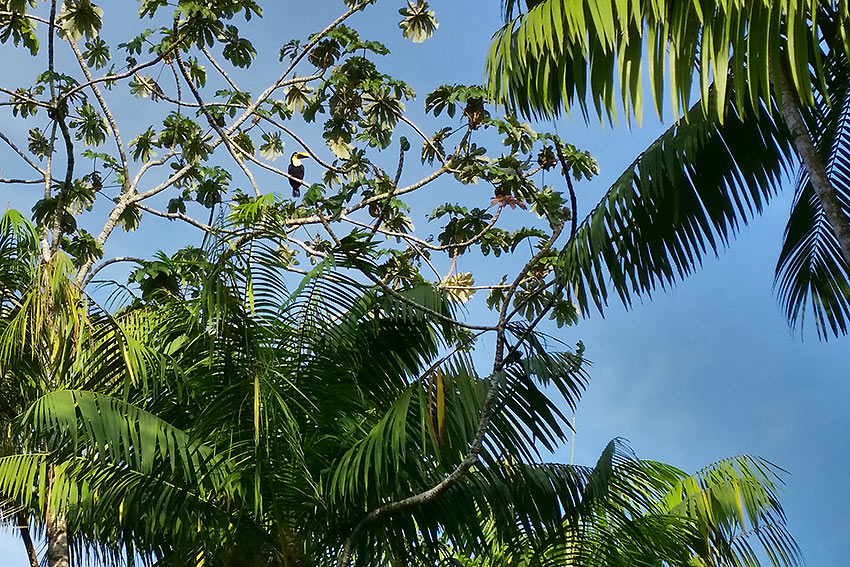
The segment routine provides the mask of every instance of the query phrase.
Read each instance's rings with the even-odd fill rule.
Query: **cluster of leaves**
[[[418,0],[415,4],[412,2],[408,1],[408,6],[399,10],[399,12],[404,18],[399,24],[405,38],[409,38],[416,43],[420,43],[431,37],[439,26],[437,21],[435,12],[429,9],[428,3],[423,0]]]

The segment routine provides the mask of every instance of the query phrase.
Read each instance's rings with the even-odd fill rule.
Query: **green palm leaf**
[[[602,312],[613,290],[627,307],[634,297],[650,296],[656,288],[663,288],[691,273],[707,254],[716,254],[744,224],[761,211],[778,189],[781,178],[791,159],[791,147],[784,125],[776,123],[764,108],[755,118],[753,114],[728,116],[722,124],[692,109],[691,113],[664,133],[628,167],[584,221],[560,258],[559,265],[567,285],[574,286],[575,300],[585,314],[593,306]]]
[[[418,513],[415,521],[421,526],[429,526],[439,518],[442,523],[416,540],[408,539],[412,553],[422,558],[422,565],[437,550],[443,564],[482,567],[505,565],[551,566],[712,565],[759,565],[759,557],[769,557],[773,565],[790,567],[802,564],[799,550],[786,531],[784,515],[776,497],[780,471],[764,460],[743,456],[720,461],[693,475],[661,463],[637,459],[623,442],[615,439],[605,449],[594,467],[548,464],[503,464],[478,470],[453,490]],[[402,537],[398,519],[385,526],[387,536]],[[437,534],[433,542],[428,534]]]
[[[25,417],[38,430],[68,436],[72,441],[71,448],[85,447],[107,463],[124,464],[143,474],[151,474],[157,461],[167,465],[171,475],[185,478],[198,485],[209,482],[219,488],[230,473],[227,469],[229,463],[210,448],[192,439],[190,435],[150,413],[122,400],[90,391],[74,390],[56,390],[45,395],[32,406]]]
[[[758,101],[770,100],[770,69],[780,61],[780,51],[786,42],[791,81],[801,101],[813,101],[812,85],[809,79],[809,65],[813,62],[820,76],[820,61],[810,53],[810,39],[816,35],[815,1],[805,0],[706,3],[701,1],[587,0],[579,3],[566,0],[536,0],[525,2],[527,10],[514,17],[519,1],[507,0],[503,2],[508,23],[496,33],[487,60],[488,86],[495,99],[528,116],[555,116],[578,105],[586,117],[591,103],[598,115],[612,117],[620,105],[628,117],[642,115],[643,73],[647,71],[656,108],[660,116],[664,103],[665,82],[669,84],[674,115],[689,107],[693,84],[700,90],[701,108],[716,117],[725,115],[726,101],[734,98],[737,108],[743,108],[745,99],[754,108]],[[615,93],[618,87],[621,93],[621,106]],[[715,90],[716,96],[708,97],[710,90]]]
[[[691,476],[686,476],[672,486],[662,501],[663,508],[670,513],[687,517],[695,523],[704,545],[697,548],[703,561],[722,565],[757,564],[753,559],[759,556],[769,556],[774,565],[791,566],[803,565],[800,549],[787,531],[784,512],[779,501],[780,469],[766,460],[744,455],[719,461]],[[758,542],[760,549],[753,545],[754,540]]]

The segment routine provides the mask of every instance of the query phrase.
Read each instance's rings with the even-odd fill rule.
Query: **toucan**
[[[288,174],[291,176],[289,180],[292,190],[292,195],[294,199],[300,197],[301,180],[303,180],[305,171],[301,160],[310,158],[309,154],[301,152],[296,152],[291,155],[290,162],[288,169]]]

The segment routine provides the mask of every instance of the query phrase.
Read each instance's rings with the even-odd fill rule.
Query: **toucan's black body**
[[[297,165],[290,164],[288,168],[288,172],[291,176],[296,178],[300,180],[304,178],[304,165]],[[292,196],[296,198],[300,196],[300,191],[301,183],[293,179],[290,179],[289,181],[292,188]]]
[[[287,172],[291,177],[289,180],[292,190],[292,195],[294,199],[300,197],[300,191],[301,185],[300,180],[304,179],[305,169],[300,160],[310,157],[306,154],[300,153],[297,152],[292,154]]]

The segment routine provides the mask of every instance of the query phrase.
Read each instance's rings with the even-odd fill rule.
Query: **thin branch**
[[[117,263],[130,262],[141,264],[143,264],[146,260],[136,257],[124,256],[126,257],[117,257],[106,260],[94,267],[89,273],[82,287],[87,286],[101,270],[109,266]]]
[[[108,74],[102,77],[92,79],[78,85],[70,89],[63,94],[62,98],[66,99],[71,97],[89,87],[102,82],[115,81],[133,76],[139,71],[152,66],[171,56],[174,51],[178,49],[180,45],[188,35],[188,30],[176,38],[170,48],[160,53],[153,59],[143,63],[135,65],[124,72],[112,74]]]
[[[554,284],[556,283],[556,280],[550,280],[533,291],[526,299],[526,304],[533,299],[545,291]],[[507,316],[507,320],[512,320],[513,317],[522,310],[523,305],[517,305]]]
[[[178,51],[176,54],[176,63],[181,73],[197,103],[199,104],[204,115],[223,141],[226,148],[248,179],[257,197],[261,196],[261,192],[255,178],[250,170],[245,164],[242,150],[235,145],[229,134],[232,130],[227,133],[220,127],[210,113],[189,74]]]
[[[156,92],[157,101],[164,101],[180,107],[198,109],[202,108],[200,104],[172,97],[165,93]],[[208,108],[213,108],[234,109],[241,110],[246,108],[245,104],[240,104],[220,102],[210,102],[204,104]]]
[[[44,183],[44,179],[36,179],[32,180],[11,178],[0,178],[0,183],[9,184],[40,184]]]
[[[159,217],[171,220],[179,220],[195,227],[205,232],[214,234],[218,233],[231,234],[236,234],[232,231],[224,229],[220,229],[211,225],[203,223],[183,213],[173,213],[160,211],[138,202],[133,205],[144,211]]]
[[[369,512],[354,528],[346,539],[340,552],[337,563],[338,567],[348,567],[351,561],[354,549],[354,543],[365,527],[382,517],[421,505],[438,497],[458,482],[463,475],[478,461],[478,457],[483,447],[483,441],[490,424],[500,384],[500,376],[505,358],[504,353],[504,336],[507,323],[506,314],[508,301],[506,300],[500,311],[499,322],[495,329],[497,333],[493,369],[489,379],[490,383],[481,409],[477,431],[464,459],[452,472],[441,481],[427,490],[397,501],[385,504]],[[558,226],[545,246],[526,263],[506,295],[508,299],[519,284],[521,277],[543,257],[551,249],[564,227]],[[534,324],[539,323],[545,311],[538,315]]]
[[[4,103],[4,105],[11,105],[18,104],[20,101],[35,105],[42,108],[47,109],[51,108],[51,104],[23,95],[22,93],[11,90],[4,87],[0,87],[0,93],[4,93],[9,95],[14,99],[8,103]]]
[[[483,290],[506,289],[510,289],[511,285],[507,284],[477,285],[463,286],[465,285],[449,285],[441,284],[438,286],[440,289],[453,290]]]
[[[496,223],[505,205],[500,204],[496,213],[488,225],[477,234],[468,240],[460,243],[441,245],[435,245],[425,240],[407,233],[398,232],[379,228],[377,231],[381,234],[390,237],[403,239],[407,241],[415,242],[424,248],[435,251],[449,251],[455,249],[468,247],[480,240],[485,234],[491,230]],[[341,219],[362,228],[373,228],[374,225],[355,220],[347,215],[343,215]]]
[[[431,138],[426,135],[416,124],[406,117],[402,115],[399,115],[399,120],[403,122],[412,128],[434,152],[439,159],[441,163],[445,164],[446,159],[442,152],[440,152],[438,147],[432,142]]]
[[[394,195],[398,196],[403,195],[414,191],[435,180],[445,173],[449,171],[452,161],[450,160],[437,170],[416,182],[397,190]],[[347,214],[366,207],[371,203],[380,201],[382,198],[381,194],[365,200],[355,206],[349,207],[343,214]]]
[[[506,316],[508,306],[517,288],[525,278],[529,270],[543,258],[547,255],[563,230],[563,224],[557,224],[550,238],[533,257],[529,260],[518,274],[505,296],[504,302],[500,311],[500,319],[504,319],[506,324],[508,320]]]
[[[97,84],[92,82],[93,78],[78,47],[69,35],[68,42],[76,57],[79,65],[86,78],[91,84],[91,88],[103,112],[111,131],[116,144],[123,175],[124,183],[123,192],[129,189],[128,181],[130,176],[128,160],[125,151],[123,142],[116,122]]]
[[[42,169],[39,165],[34,162],[21,150],[0,130],[0,138],[31,167],[43,176],[48,178],[47,169]]]
[[[525,340],[533,331],[536,327],[549,312],[554,305],[558,298],[558,297],[565,287],[565,283],[559,283],[551,298],[547,302],[545,306],[540,311],[533,321],[527,326],[522,335],[519,336],[517,342],[509,349],[504,358],[505,360],[510,359],[513,354],[518,351]]]
[[[10,16],[19,17],[23,16],[34,21],[47,25],[50,25],[50,21],[46,19],[36,16],[33,14],[25,12],[23,13],[19,12],[5,11],[0,11],[0,16]]]
[[[412,242],[408,242],[408,245],[414,249],[419,257],[426,263],[435,275],[438,281],[441,279],[441,275],[426,253],[421,249],[420,249],[416,243]]]
[[[394,194],[399,195],[409,193],[418,189],[430,183],[445,173],[450,169],[451,161],[449,163],[418,181],[399,190]],[[341,215],[346,216],[356,211],[366,208],[369,204],[381,201],[385,196],[379,195],[362,200],[342,211]],[[308,217],[288,219],[285,222],[285,226],[296,226],[318,224],[322,223],[322,216],[317,214]]]
[[[284,177],[292,181],[295,181],[305,187],[310,187],[309,183],[290,174],[286,171],[276,167],[259,159],[252,155],[248,154],[242,154],[244,158],[258,166],[279,176]]]
[[[362,270],[361,273],[374,284],[381,288],[382,290],[403,303],[430,316],[440,320],[466,329],[482,331],[495,331],[499,327],[495,326],[472,325],[452,318],[439,312],[426,307],[406,297],[366,270]],[[337,246],[341,248],[341,242],[335,234],[326,219],[322,215],[318,215],[322,224]],[[351,259],[350,253],[345,254]]]
[[[29,523],[27,518],[23,511],[18,511],[16,516],[21,539],[22,539],[27,555],[31,567],[39,567],[39,561],[33,540],[30,531]]]
[[[559,141],[555,140],[555,146],[558,158],[562,167],[562,172],[566,182],[570,196],[571,216],[571,229],[569,239],[570,241],[574,238],[577,231],[577,199],[569,172],[569,168],[561,146]]]
[[[143,175],[151,168],[163,165],[169,161],[169,160],[177,155],[174,150],[168,150],[170,151],[161,157],[155,160],[151,160],[143,163],[136,175],[131,183],[131,187],[136,191]]]
[[[346,173],[347,170],[335,167],[331,164],[324,161],[313,151],[313,149],[290,129],[281,123],[268,116],[259,115],[261,118],[282,131],[297,142],[305,152],[309,154],[314,161],[326,169],[339,173]]]
[[[228,74],[220,65],[207,48],[206,45],[202,45],[201,50],[207,59],[226,81],[234,91],[241,91],[238,87]]]
[[[305,251],[309,255],[324,259],[328,255],[325,253],[317,250],[309,245],[305,242],[295,238],[289,235],[286,236],[287,241],[291,242],[299,247]]]

